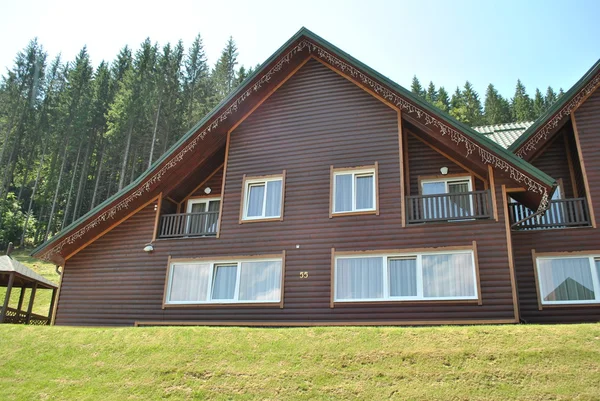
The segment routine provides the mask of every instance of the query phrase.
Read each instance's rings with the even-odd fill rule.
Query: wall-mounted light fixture
[[[146,244],[144,248],[143,247],[144,252],[150,253],[151,252],[154,250],[153,244],[151,243],[147,243],[149,244]]]
[[[209,195],[212,191],[210,187],[206,187],[204,190],[204,193],[208,195],[208,193]]]
[[[440,171],[442,175],[447,175],[448,173],[448,167],[442,167],[441,166]]]

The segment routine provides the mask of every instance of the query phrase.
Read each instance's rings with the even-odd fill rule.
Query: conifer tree
[[[551,86],[548,86],[545,97],[544,102],[544,110],[547,110],[556,102],[557,98],[555,93]]]
[[[425,96],[425,100],[431,104],[435,104],[438,98],[438,93],[435,86],[432,81],[430,81]]]
[[[230,37],[217,62],[213,71],[213,79],[217,96],[219,101],[228,95],[234,87],[236,78],[236,74],[237,56],[238,56],[237,49],[232,37]]]
[[[507,123],[511,121],[510,108],[508,101],[501,96],[492,84],[489,84],[486,91],[484,111],[484,120],[485,124],[493,125]]]
[[[526,91],[525,87],[519,79],[517,82],[514,99],[513,97],[512,101],[512,114],[514,122],[519,122],[530,121],[534,119],[533,102],[530,98]]]
[[[536,88],[536,90],[533,102],[533,106],[534,118],[536,119],[542,115],[544,113],[545,109],[545,103],[544,98],[542,94],[538,88]]]
[[[414,75],[412,80],[411,87],[411,92],[416,95],[423,98],[425,97],[425,92],[422,87],[416,75]]]
[[[450,100],[448,94],[445,89],[444,87],[440,87],[438,93],[437,99],[434,103],[434,107],[435,106],[439,109],[447,113],[450,111]]]
[[[191,126],[201,119],[209,110],[209,99],[214,95],[210,93],[209,72],[209,68],[201,36],[199,34],[194,40],[189,50],[184,62],[183,94],[186,126]]]

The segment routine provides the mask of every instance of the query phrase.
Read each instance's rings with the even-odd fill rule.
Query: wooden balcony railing
[[[159,238],[170,238],[194,236],[216,236],[219,219],[219,211],[192,213],[180,214],[169,214],[161,216],[161,220],[159,232]]]
[[[430,195],[406,196],[407,211],[407,221],[409,224],[430,222],[453,221],[481,219],[487,219],[492,217],[492,208],[490,190],[478,191],[459,193]]]
[[[564,199],[550,200],[547,212],[542,216],[538,215],[524,221],[513,227],[514,230],[551,229],[556,228],[583,227],[591,225],[587,203],[585,198],[573,198],[571,199]],[[534,214],[532,210],[519,203],[509,203],[509,212],[512,225]]]

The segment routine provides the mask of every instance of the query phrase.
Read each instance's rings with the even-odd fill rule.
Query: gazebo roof
[[[37,282],[39,286],[51,289],[57,288],[57,285],[16,260],[7,255],[0,256],[0,286],[7,286],[8,282],[8,274],[1,274],[4,273],[16,273],[17,277],[19,281],[32,283]],[[31,285],[27,285],[28,288]]]

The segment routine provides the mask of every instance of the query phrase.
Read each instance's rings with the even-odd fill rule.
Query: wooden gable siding
[[[139,213],[68,261],[57,319],[57,324],[76,324],[99,325],[132,324],[137,321],[195,322],[209,324],[245,323],[250,324],[410,324],[486,322],[511,322],[515,317],[500,185],[496,187],[499,220],[423,225],[402,228],[397,112],[382,103],[316,61],[310,61],[231,133],[223,203],[220,238],[157,240],[153,254],[145,255],[142,249],[154,218],[150,208]],[[447,246],[471,246],[474,239],[477,243],[482,304],[450,302],[420,303],[352,304],[330,306],[331,294],[331,250],[346,251],[401,249]],[[284,307],[218,306],[161,308],[168,258],[186,258],[276,254],[286,250],[284,297]],[[370,165],[376,162],[379,167],[380,214],[329,218],[330,168]],[[283,221],[262,222],[239,224],[240,205],[243,176],[279,174],[286,169],[285,213]],[[86,291],[96,285],[97,279],[103,282],[92,299]],[[108,301],[101,301],[103,291],[108,294]],[[308,272],[308,279],[300,278],[300,272]]]
[[[409,178],[410,182],[407,186],[410,191],[409,195],[417,195],[420,193],[419,182],[419,178],[437,176],[441,175],[440,168],[444,166],[448,168],[448,175],[463,174],[466,176],[471,176],[472,172],[468,171],[430,146],[422,140],[418,139],[415,134],[409,130],[405,130],[407,134],[407,143],[409,174]],[[484,184],[480,179],[475,179],[473,183],[474,190],[484,190]]]
[[[555,252],[600,251],[600,229],[588,227],[589,228],[545,230],[520,232],[513,232],[513,247],[522,319],[528,322],[540,323],[595,322],[600,321],[600,305],[594,306],[545,306],[539,311],[532,253],[532,248],[538,253]],[[575,114],[575,118],[583,157],[595,213],[598,217],[600,201],[600,139],[600,90],[596,90],[580,107]],[[551,161],[545,168],[565,168],[551,166]],[[555,164],[560,164],[560,160],[555,160]],[[576,160],[573,161],[577,170]]]
[[[571,152],[567,155],[567,147],[564,140],[568,141],[571,134],[571,124],[567,125],[561,131],[545,149],[543,149],[541,154],[531,161],[533,165],[560,182],[562,181],[563,188],[562,189],[565,198],[574,198],[574,193],[572,175],[571,171],[569,167],[568,157],[571,157],[574,167],[578,162],[578,158],[576,152]],[[582,197],[585,192],[583,187],[578,187],[578,192]]]

